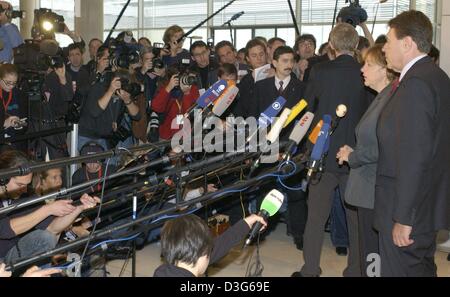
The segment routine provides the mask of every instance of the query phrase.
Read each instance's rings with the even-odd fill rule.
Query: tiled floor
[[[303,262],[302,252],[297,250],[290,237],[286,236],[286,226],[283,224],[278,224],[277,228],[271,233],[261,245],[260,256],[261,254],[261,261],[264,267],[263,276],[270,277],[287,277],[300,268]],[[249,249],[242,252],[237,248],[230,252],[230,254],[219,263],[209,269],[209,276],[214,277],[241,277],[245,276],[250,253],[254,251],[254,247],[250,247]],[[329,277],[336,277],[341,276],[346,263],[346,257],[337,256],[329,238],[329,234],[326,233],[321,262],[321,267],[323,272],[322,276]],[[137,266],[136,273],[138,277],[144,277],[151,276],[156,268],[161,264],[160,255],[160,246],[157,244],[152,244],[137,253]],[[438,276],[450,277],[450,262],[447,261],[447,254],[440,252],[436,252],[436,263],[438,267]],[[125,261],[111,261],[108,265],[108,270],[111,276],[118,276]],[[131,276],[131,262],[130,260],[122,276],[127,277]]]

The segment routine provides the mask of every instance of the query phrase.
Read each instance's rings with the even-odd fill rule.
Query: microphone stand
[[[88,242],[100,239],[112,234],[114,232],[126,229],[159,217],[170,214],[185,208],[204,203],[213,203],[223,199],[235,190],[244,190],[261,183],[267,183],[273,176],[273,174],[280,173],[277,167],[265,172],[265,174],[240,183],[236,183],[217,192],[213,193],[208,193],[201,197],[189,201],[185,201],[179,205],[174,206],[148,215],[126,223],[104,230],[97,230],[92,236],[79,239],[63,245],[52,250],[24,259],[20,259],[14,263],[9,264],[5,269],[13,271],[22,268],[49,258],[54,255],[63,253],[80,247]],[[142,232],[153,229],[157,226],[161,225],[161,221],[156,223],[151,223],[140,227],[131,233]],[[297,163],[298,167],[294,175],[302,170],[301,163]]]
[[[336,0],[334,12],[332,25],[332,29],[334,28],[336,21],[338,6],[338,1],[340,0]]]
[[[114,31],[122,17],[125,11],[129,5],[131,1],[132,0],[127,0],[126,4],[125,4],[120,13],[114,24],[109,33],[104,43],[107,44],[108,44],[111,37]]]
[[[296,31],[296,35],[299,36],[300,36],[300,32],[297,21],[296,19],[294,10],[292,5],[291,0],[288,0],[288,2],[290,10],[291,16],[293,21],[294,27]]]
[[[181,42],[183,39],[187,37],[204,24],[217,15],[232,4],[237,0],[231,0],[230,2],[225,5],[217,11],[212,14],[212,15],[208,17],[197,25],[187,32],[177,40],[177,43]]]

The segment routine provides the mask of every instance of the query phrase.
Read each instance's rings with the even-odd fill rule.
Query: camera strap
[[[9,93],[8,99],[6,103],[5,103],[3,95],[3,90],[1,90],[0,93],[0,97],[2,100],[2,101],[4,108],[5,113],[9,112],[8,111],[8,108],[12,101],[12,97],[13,93],[11,90]]]

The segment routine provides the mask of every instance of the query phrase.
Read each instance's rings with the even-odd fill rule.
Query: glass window
[[[268,40],[274,37],[275,37],[275,28],[265,28],[261,29],[255,29],[255,34],[253,35],[258,36],[264,37]]]
[[[220,26],[226,22],[235,14],[243,11],[246,13],[237,20],[232,23],[236,25],[251,25],[278,24],[292,24],[292,20],[287,0],[272,0],[268,1],[254,0],[246,0],[244,1],[237,1],[227,8],[214,18],[214,26]],[[228,0],[214,0],[213,5],[214,11],[217,11],[229,2]],[[294,12],[296,8],[296,0],[292,1]]]
[[[248,42],[248,41],[252,39],[252,30],[250,29],[239,29],[235,31],[237,32],[236,33],[237,39],[236,37],[235,43],[236,47],[238,50],[245,47]]]
[[[203,0],[173,0],[169,1],[165,0],[144,0],[144,28],[166,28],[172,25],[176,24],[184,28],[193,27],[197,25],[202,21],[207,18],[207,1]]]
[[[293,47],[295,43],[296,33],[295,28],[278,28],[277,31],[277,37],[279,37],[285,40],[287,45]]]
[[[107,31],[111,29],[116,21],[126,1],[120,0],[104,0],[104,30]],[[118,30],[131,30],[139,28],[138,21],[138,0],[132,0],[127,8],[124,13],[121,19],[116,28]]]

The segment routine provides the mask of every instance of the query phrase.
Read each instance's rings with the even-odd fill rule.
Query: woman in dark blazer
[[[351,169],[346,189],[345,200],[348,204],[358,207],[358,232],[360,243],[362,272],[364,277],[369,275],[368,266],[375,260],[368,255],[375,253],[378,254],[378,236],[373,226],[375,191],[375,186],[378,156],[378,142],[376,130],[378,119],[383,109],[390,98],[393,82],[395,75],[387,69],[387,63],[382,49],[382,45],[374,45],[367,53],[365,57],[365,63],[362,70],[365,81],[365,85],[378,93],[378,95],[372,103],[356,128],[356,147],[352,148],[347,145],[341,148],[337,155],[340,166],[347,162]]]

